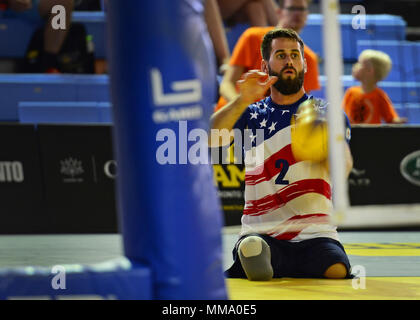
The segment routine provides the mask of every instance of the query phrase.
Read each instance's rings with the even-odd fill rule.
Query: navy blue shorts
[[[271,251],[271,262],[274,273],[274,278],[288,277],[299,278],[324,278],[325,271],[332,265],[338,263],[343,263],[347,269],[347,278],[351,278],[350,269],[350,263],[346,253],[340,242],[330,238],[317,238],[296,242],[292,242],[284,240],[279,240],[267,235],[255,234],[249,234],[240,238],[233,249],[233,254],[234,264],[226,271],[225,275],[229,278],[247,278],[238,256],[238,246],[243,239],[249,236],[258,236],[264,239],[270,247]]]

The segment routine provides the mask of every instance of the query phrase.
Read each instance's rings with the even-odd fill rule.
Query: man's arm
[[[228,102],[235,99],[238,95],[238,93],[236,87],[236,83],[244,72],[244,67],[236,65],[229,65],[225,73],[222,81],[220,85],[219,91],[220,95],[228,101]]]
[[[244,101],[239,95],[232,100],[226,105],[222,108],[213,114],[210,120],[211,122],[211,130],[209,138],[209,147],[220,147],[231,143],[232,139],[231,137],[228,139],[222,139],[221,133],[222,134],[221,130],[228,130],[229,134],[232,129],[233,129],[235,124],[249,105],[250,103]]]
[[[256,43],[256,36],[254,33],[253,28],[249,28],[239,37],[232,52],[230,63],[225,73],[219,88],[220,95],[228,102],[234,99],[238,94],[236,86],[237,82],[245,72],[245,71],[253,68],[254,64],[254,59],[260,60],[252,53],[259,48],[261,41],[260,37]],[[257,44],[256,48],[253,47]]]
[[[216,56],[218,61],[218,65],[221,67],[228,64],[230,57],[230,53],[222,19],[220,14],[220,10],[218,4],[215,0],[205,0],[205,10],[204,15],[205,19],[214,48]]]
[[[266,73],[256,70],[252,70],[245,74],[243,80],[238,80],[239,91],[240,91],[237,97],[221,109],[214,113],[210,119],[211,125],[211,130],[219,132],[224,129],[226,129],[230,132],[234,128],[235,124],[249,105],[257,100],[262,98],[268,89],[277,79],[277,77],[268,76]],[[211,131],[210,136],[209,146],[214,147],[219,147],[231,142],[232,136],[229,141],[222,141],[222,137],[217,134],[214,138]]]

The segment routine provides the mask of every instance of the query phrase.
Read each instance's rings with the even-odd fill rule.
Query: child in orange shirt
[[[343,104],[344,109],[352,124],[362,123],[367,124],[380,124],[382,120],[388,123],[404,123],[408,120],[399,117],[392,105],[392,103],[387,94],[381,89],[377,87],[377,83],[385,78],[391,69],[392,63],[390,56],[383,52],[375,50],[364,50],[360,55],[358,61],[353,67],[352,74],[355,79],[361,82],[360,86],[349,87],[345,94]]]

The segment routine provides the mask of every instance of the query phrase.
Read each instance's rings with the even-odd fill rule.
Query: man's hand
[[[32,8],[32,0],[9,0],[9,6],[11,10],[18,12],[20,12],[28,10]]]
[[[238,80],[237,83],[239,88],[239,92],[240,100],[248,105],[253,103],[263,98],[268,89],[279,79],[275,76],[270,76],[262,71],[256,70],[251,70],[245,74],[242,79]]]
[[[249,105],[263,98],[266,92],[271,85],[277,81],[277,76],[270,77],[266,73],[256,70],[252,70],[244,75],[243,79],[238,81],[238,86],[240,91],[239,95],[222,108],[213,114],[211,118],[211,129],[215,129],[219,131],[226,129],[229,133],[233,129],[234,125]],[[221,137],[214,137],[210,133],[209,145],[212,147],[219,147],[231,142],[233,138],[223,140]]]

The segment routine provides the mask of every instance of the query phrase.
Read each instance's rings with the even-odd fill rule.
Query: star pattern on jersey
[[[254,147],[273,137],[278,132],[291,125],[290,121],[296,110],[301,102],[285,106],[274,104],[269,97],[265,99],[250,105],[246,120],[246,127],[253,133],[246,133],[245,138],[248,141],[244,150],[250,147]]]
[[[262,119],[264,120],[260,122],[260,128],[264,127],[265,128],[266,127],[267,119]]]
[[[267,129],[269,129],[269,133],[270,133],[275,130],[275,125],[276,127],[277,122],[272,122],[271,126]]]

